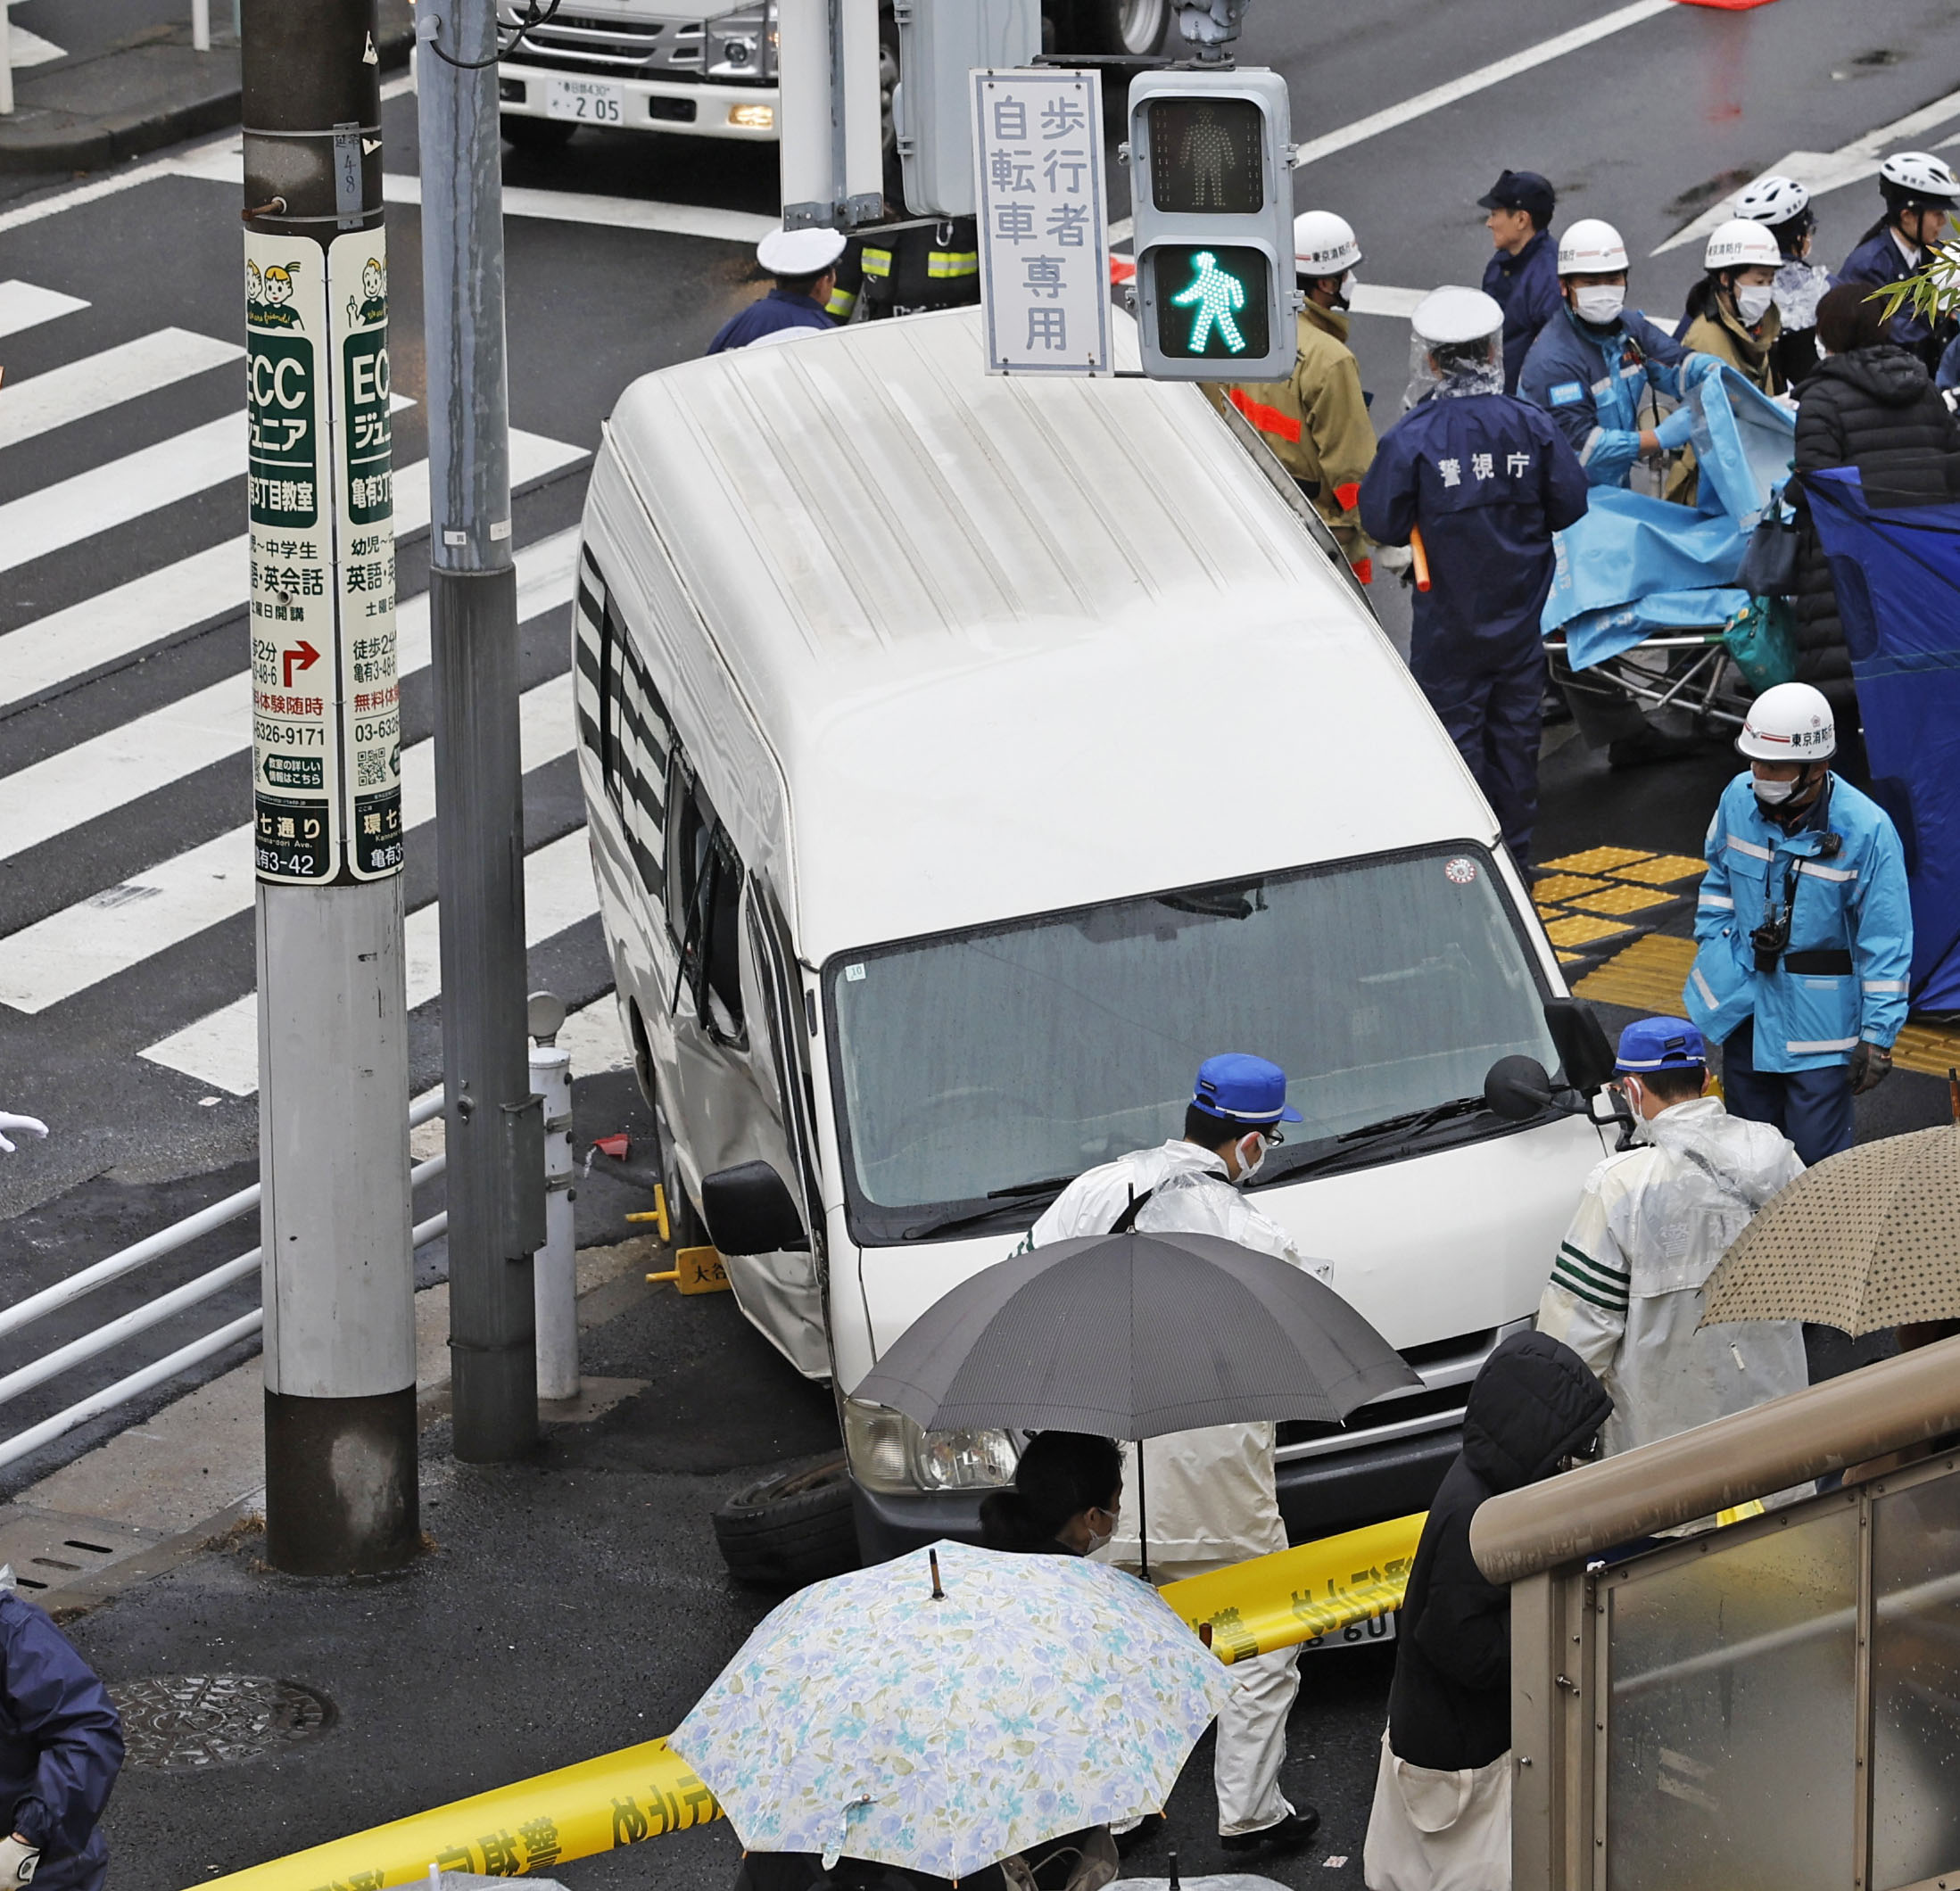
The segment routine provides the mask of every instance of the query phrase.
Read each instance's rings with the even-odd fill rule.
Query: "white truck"
[[[503,136],[521,148],[560,145],[582,127],[768,142],[778,138],[775,0],[716,8],[715,0],[675,4],[673,0],[563,0],[546,21],[526,29],[497,67]],[[1044,37],[1052,51],[1148,55],[1163,45],[1174,0],[1044,0]],[[881,81],[887,102],[897,74],[897,31],[887,6],[881,15]],[[499,20],[507,39],[529,17],[529,0],[499,0]]]

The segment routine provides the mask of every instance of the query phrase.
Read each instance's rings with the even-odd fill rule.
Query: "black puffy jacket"
[[[1418,1766],[1449,1771],[1480,1767],[1504,1753],[1510,1744],[1509,1591],[1484,1579],[1470,1557],[1469,1531],[1473,1513],[1489,1497],[1544,1478],[1597,1434],[1613,1408],[1609,1394],[1575,1351],[1545,1334],[1524,1332],[1503,1342],[1486,1361],[1471,1389],[1467,1406],[1463,1449],[1448,1471],[1427,1516],[1403,1604],[1390,1705],[1390,1744],[1397,1756]]]
[[[1901,507],[1946,502],[1960,496],[1960,425],[1946,408],[1919,358],[1903,346],[1883,343],[1827,358],[1799,390],[1794,460],[1799,472],[1855,465],[1869,500],[1878,506]],[[1850,677],[1850,664],[1831,575],[1805,498],[1798,493],[1799,517],[1797,615],[1798,677],[1811,683]]]

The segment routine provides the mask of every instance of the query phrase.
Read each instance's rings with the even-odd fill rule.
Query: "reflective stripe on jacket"
[[[1232,384],[1226,396],[1259,432],[1289,474],[1304,486],[1352,565],[1362,565],[1369,549],[1356,513],[1360,483],[1373,460],[1377,446],[1354,355],[1347,345],[1348,318],[1310,302],[1298,318],[1296,361],[1291,377],[1281,382]]]
[[[1832,772],[1822,816],[1789,834],[1762,813],[1746,771],[1724,789],[1706,839],[1708,861],[1695,920],[1698,952],[1683,993],[1690,1016],[1712,1038],[1725,1040],[1745,1017],[1753,1017],[1755,1068],[1783,1073],[1844,1065],[1860,1037],[1890,1048],[1907,1017],[1913,926],[1902,845],[1891,820],[1877,804]],[[1790,914],[1790,940],[1774,972],[1756,971],[1749,935],[1787,900]]]

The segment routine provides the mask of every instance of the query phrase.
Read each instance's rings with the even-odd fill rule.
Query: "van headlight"
[[[899,1411],[848,1399],[844,1401],[846,1446],[854,1475],[869,1490],[896,1493],[998,1488],[1013,1482],[1019,1452],[1008,1432],[992,1428],[926,1432]]]

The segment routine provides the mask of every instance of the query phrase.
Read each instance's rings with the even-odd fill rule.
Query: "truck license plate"
[[[595,125],[619,126],[623,121],[623,88],[618,85],[599,81],[554,77],[546,81],[545,102],[547,116]]]
[[[1396,1639],[1398,1616],[1394,1611],[1351,1624],[1329,1634],[1305,1641],[1302,1645],[1303,1652],[1381,1645],[1393,1642]]]

